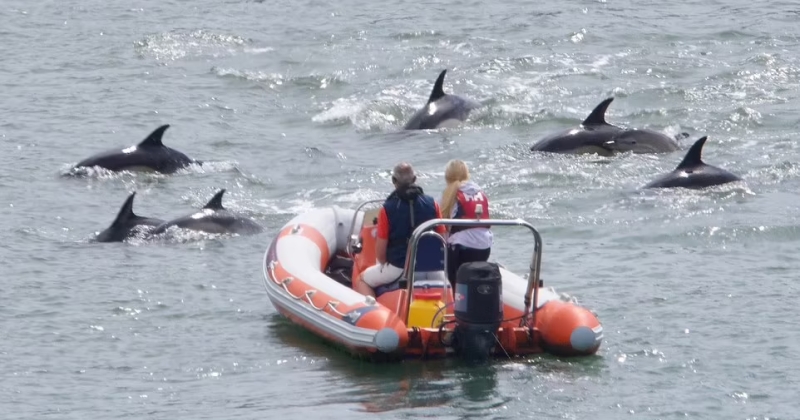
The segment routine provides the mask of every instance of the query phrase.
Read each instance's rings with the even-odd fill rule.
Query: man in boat
[[[406,261],[407,245],[415,228],[425,222],[432,219],[441,218],[441,212],[439,206],[431,196],[424,194],[422,188],[416,185],[416,178],[412,165],[403,162],[396,165],[393,170],[392,181],[395,189],[387,198],[379,212],[377,227],[376,250],[376,256],[377,264],[364,270],[355,290],[365,295],[375,296],[374,288],[392,283],[400,279]],[[443,236],[446,232],[444,226],[436,226],[436,231]]]

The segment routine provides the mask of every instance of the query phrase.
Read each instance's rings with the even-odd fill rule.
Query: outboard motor
[[[455,306],[454,311],[456,323],[454,346],[458,354],[464,359],[471,362],[479,362],[484,361],[490,357],[492,349],[497,344],[496,334],[503,318],[502,287],[502,277],[497,263],[481,262],[469,262],[461,265],[457,272],[455,290]]]

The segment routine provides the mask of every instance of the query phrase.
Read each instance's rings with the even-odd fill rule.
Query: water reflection
[[[439,418],[457,414],[457,418],[495,416],[515,406],[515,401],[543,398],[563,404],[585,397],[596,386],[607,381],[608,365],[602,355],[580,358],[563,358],[547,355],[540,355],[527,358],[495,359],[484,365],[469,364],[455,358],[442,360],[407,360],[401,363],[375,363],[357,360],[341,350],[333,347],[314,335],[276,315],[268,333],[289,347],[298,349],[307,356],[315,360],[312,370],[320,375],[309,374],[309,380],[322,380],[325,384],[323,394],[315,403],[321,406],[350,405],[365,413],[385,413],[390,412],[407,414],[419,412]]]
[[[497,390],[497,372],[501,367],[496,363],[479,366],[469,365],[457,359],[433,360],[408,360],[401,363],[375,363],[357,360],[343,351],[332,347],[314,335],[276,316],[270,332],[286,344],[301,349],[315,357],[326,359],[326,363],[319,363],[319,369],[324,370],[335,389],[326,396],[330,404],[346,402],[358,403],[363,411],[377,413],[398,410],[438,407],[457,407],[465,403],[478,406],[485,405],[491,406],[503,401]]]
[[[401,363],[375,363],[358,360],[341,350],[333,347],[314,335],[275,315],[268,333],[287,345],[300,349],[310,357],[326,360],[321,363],[315,363],[324,374],[326,382],[333,387],[326,392],[320,405],[351,403],[358,405],[366,413],[383,413],[393,411],[413,411],[438,407],[437,413],[454,409],[461,412],[465,406],[482,411],[505,404],[510,399],[498,389],[498,373],[504,369],[504,361],[499,360],[483,365],[475,366],[456,359],[432,360],[408,360]]]

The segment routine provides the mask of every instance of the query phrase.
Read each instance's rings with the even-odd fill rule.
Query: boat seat
[[[344,257],[335,254],[331,259],[325,271],[326,275],[341,284],[348,286],[352,286],[352,276],[354,263],[352,259]]]
[[[446,278],[444,271],[419,271],[415,272],[415,288],[426,287],[442,287]],[[374,290],[377,298],[383,294],[407,287],[407,279],[399,278],[399,279],[391,283],[385,285],[379,286]]]
[[[415,267],[415,283],[424,280],[439,281],[446,280],[446,274],[444,270],[444,263],[446,256],[444,248],[441,242],[437,238],[427,236],[420,239],[417,249],[417,255]],[[381,295],[407,286],[407,279],[400,278],[393,282],[379,287],[375,289],[376,298]],[[415,284],[415,288],[419,285]]]

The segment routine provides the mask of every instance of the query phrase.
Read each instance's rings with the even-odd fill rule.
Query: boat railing
[[[432,228],[440,225],[449,226],[474,227],[491,226],[524,226],[532,232],[534,239],[534,249],[529,269],[528,280],[524,301],[523,321],[530,314],[532,318],[531,325],[535,325],[535,310],[538,306],[538,292],[540,281],[540,272],[542,249],[542,239],[538,231],[529,223],[521,219],[504,220],[500,219],[431,219],[419,225],[413,232],[409,241],[403,275],[407,282],[407,291],[409,297],[413,295],[417,250],[421,237],[433,235],[439,237],[445,245],[445,274],[447,265],[446,240]],[[411,301],[410,297],[406,303],[406,324],[408,321],[409,308]]]
[[[346,247],[346,253],[349,257],[353,258],[353,247],[359,243],[359,239],[360,231],[356,231],[356,224],[359,213],[361,209],[368,205],[373,204],[383,203],[386,199],[376,199],[363,202],[356,208],[351,222]],[[363,226],[363,220],[362,223]]]
[[[442,290],[442,300],[445,305],[454,304],[454,290],[451,294],[448,289],[452,288],[450,281],[447,279],[448,267],[449,266],[447,249],[448,247],[447,240],[441,235],[434,230],[430,230],[421,233],[419,239],[428,236],[436,238],[441,242],[443,251],[443,264],[442,268],[445,277],[443,281]],[[403,279],[408,279],[407,300],[407,305],[410,305],[413,299],[413,280],[406,276],[405,271],[401,277]],[[406,325],[408,322],[409,308],[407,306],[406,311]],[[449,316],[445,310],[444,318],[447,319]],[[453,299],[448,299],[451,295]],[[408,254],[406,260],[408,263]],[[407,263],[405,267],[409,267]]]

